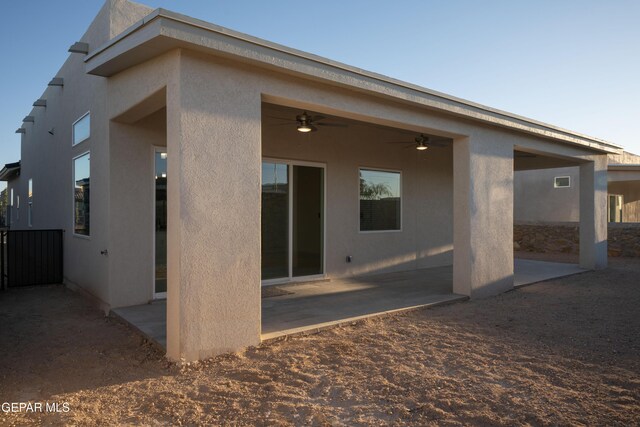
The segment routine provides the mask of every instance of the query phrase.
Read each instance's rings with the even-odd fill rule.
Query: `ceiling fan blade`
[[[347,124],[339,123],[327,123],[320,122],[314,124],[318,126],[337,127],[341,127],[345,128],[349,126]]]
[[[450,145],[450,142],[445,140],[434,140],[436,141],[431,141],[426,144],[429,145],[436,147],[446,147]]]
[[[270,126],[295,126],[295,124],[293,123],[271,123],[267,125]]]
[[[415,145],[415,142],[405,141],[387,141],[384,143],[391,144],[411,144]]]
[[[309,118],[313,121],[320,121],[326,119],[326,117],[321,115],[315,115],[317,116],[312,116]]]
[[[279,117],[275,116],[271,116],[267,115],[265,117],[273,119],[284,120],[292,122],[293,122],[297,121],[295,119]]]

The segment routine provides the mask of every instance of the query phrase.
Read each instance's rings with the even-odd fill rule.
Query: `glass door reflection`
[[[263,162],[262,167],[262,183],[261,236],[262,280],[285,278],[289,276],[289,241],[288,237],[289,219],[289,181],[288,177],[289,169],[288,165],[279,163]]]
[[[154,297],[161,298],[166,296],[167,286],[167,155],[166,151],[164,149],[155,151],[155,198],[154,202],[155,210],[155,250],[154,273]]]
[[[293,278],[317,276],[324,274],[324,167],[291,164],[275,161],[263,161],[262,166],[261,247],[261,272],[263,281],[286,281]]]

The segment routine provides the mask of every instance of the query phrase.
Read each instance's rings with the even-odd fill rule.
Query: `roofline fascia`
[[[633,171],[640,170],[640,164],[609,164],[608,166],[608,170],[613,171]]]
[[[88,54],[85,58],[86,63],[122,40],[159,18],[163,18],[239,40],[244,42],[333,68],[387,84],[415,91],[422,94],[459,104],[464,108],[469,107],[491,114],[497,115],[509,120],[515,120],[547,129],[554,132],[559,132],[571,137],[581,139],[599,145],[595,147],[584,143],[565,141],[591,149],[606,152],[610,154],[621,154],[622,146],[594,137],[522,116],[433,90],[376,73],[368,71],[326,58],[275,43],[239,32],[214,24],[161,8],[158,8],[115,37]],[[445,108],[433,107],[447,113],[453,113]],[[490,121],[477,118],[476,119],[493,125],[497,124]],[[556,139],[562,139],[551,136],[547,136]],[[598,147],[602,145],[608,148]]]

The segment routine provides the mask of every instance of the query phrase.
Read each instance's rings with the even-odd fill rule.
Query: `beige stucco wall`
[[[578,222],[580,218],[579,211],[580,175],[578,167],[569,167],[515,172],[514,189],[514,220],[520,222]],[[631,171],[608,171],[608,194],[623,195],[623,222],[640,222],[640,181],[637,177],[639,173]],[[571,180],[571,188],[554,188],[554,177],[569,176]],[[632,162],[637,160],[637,156],[625,152],[626,156],[609,156],[609,163],[620,161]]]
[[[166,146],[166,111],[162,109],[133,124],[111,122],[110,137],[110,156],[113,167],[110,177],[111,192],[110,227],[110,284],[112,295],[110,301],[111,306],[115,307],[146,303],[153,299],[154,225],[154,207],[155,181],[153,173],[154,169],[154,147]],[[136,254],[135,258],[131,257],[132,252]]]
[[[287,126],[262,124],[262,155],[268,158],[317,162],[326,165],[326,272],[329,277],[337,277],[447,265],[452,264],[453,236],[453,172],[452,147],[434,148],[421,154],[411,147],[387,143],[393,141],[411,141],[411,136],[369,125],[352,123],[348,128],[325,127],[307,136],[297,132],[294,124]],[[402,231],[365,233],[359,232],[359,167],[401,171],[402,203]],[[351,264],[346,262],[347,254],[353,257]]]
[[[65,78],[65,88],[48,88],[51,105],[37,113],[35,134],[46,145],[46,130],[53,124],[64,129],[55,141],[60,150],[35,162],[50,175],[33,181],[38,201],[37,181],[50,181],[53,190],[49,205],[65,229],[71,230],[71,157],[91,149],[92,233],[90,240],[66,235],[66,276],[112,306],[137,304],[149,300],[152,289],[152,145],[167,145],[168,156],[168,356],[175,360],[195,360],[260,342],[260,200],[261,160],[265,156],[327,163],[327,274],[338,276],[448,264],[454,261],[454,289],[477,298],[510,289],[513,285],[512,218],[513,151],[515,147],[584,161],[586,181],[598,194],[581,202],[596,221],[581,240],[586,245],[607,241],[599,208],[602,158],[587,149],[520,132],[429,109],[408,97],[401,101],[390,96],[397,88],[374,95],[365,91],[357,76],[346,72],[331,84],[321,77],[278,71],[278,65],[292,60],[283,52],[272,52],[271,64],[264,65],[176,49],[106,79],[85,75],[80,55],[72,55],[59,76]],[[302,146],[263,126],[262,107],[265,102],[414,131],[453,137],[453,148],[435,149],[420,161],[413,150],[392,149],[372,127],[324,130],[319,144]],[[396,233],[358,234],[358,165],[403,170],[403,231]],[[100,14],[88,39],[92,45],[117,33],[150,10],[114,0],[123,11]],[[92,138],[76,147],[70,147],[70,124],[88,110],[92,112]],[[585,255],[587,266],[595,267],[602,251]],[[194,40],[202,36],[202,29],[189,29]],[[45,151],[33,151],[22,156],[35,159]],[[344,256],[353,255],[354,263],[345,264]],[[49,123],[46,114],[62,114]],[[99,255],[102,249],[109,249],[109,256]],[[56,89],[65,101],[56,101]],[[30,165],[24,171],[36,175]],[[327,70],[332,75],[343,71]]]
[[[47,100],[47,108],[35,107],[27,114],[35,117],[35,123],[23,123],[26,130],[21,143],[21,177],[15,185],[21,201],[20,221],[13,224],[14,229],[28,229],[26,207],[29,178],[33,179],[33,229],[60,228],[65,230],[64,255],[65,280],[70,284],[81,286],[106,306],[110,302],[108,258],[99,253],[109,247],[108,207],[109,175],[108,123],[105,119],[108,95],[106,79],[85,74],[84,55],[71,53],[58,72],[51,76],[64,78],[64,87],[47,87],[40,97]],[[121,0],[108,0],[79,41],[87,42],[92,49],[107,41],[150,12],[150,8]],[[78,237],[73,234],[72,199],[73,195],[72,158],[91,151],[91,237]],[[87,111],[91,111],[91,138],[72,147],[72,124]],[[47,133],[52,127],[54,135]]]
[[[262,128],[261,106],[263,101],[369,122],[454,136],[467,134],[470,142],[453,161],[452,166],[440,165],[425,173],[442,179],[443,189],[452,182],[446,178],[448,168],[466,170],[467,174],[459,174],[459,188],[464,194],[458,202],[460,243],[471,247],[460,255],[458,280],[462,291],[475,296],[485,296],[511,288],[513,275],[511,231],[513,200],[510,194],[514,146],[592,161],[589,152],[577,148],[484,126],[403,104],[212,56],[181,51],[179,55],[178,85],[167,88],[167,144],[169,159],[169,230],[168,354],[172,358],[192,360],[259,341],[260,231],[260,166],[263,155],[327,162],[328,192],[336,198],[334,207],[328,206],[327,220],[328,272],[338,275],[400,267],[407,258],[414,265],[436,265],[447,261],[451,232],[428,234],[436,227],[428,222],[414,226],[416,217],[405,206],[405,225],[418,235],[411,236],[408,243],[400,240],[400,233],[357,236],[356,216],[348,216],[349,206],[357,207],[357,165],[407,169],[409,189],[420,181],[420,172],[405,163],[406,158],[370,141],[367,146],[371,152],[358,152],[364,142],[348,137],[337,137],[325,145],[297,148],[281,140],[261,139],[273,131]],[[429,217],[444,229],[451,226],[451,196],[440,205],[427,208]],[[406,202],[418,210],[441,190],[434,187],[414,188],[415,195]],[[416,263],[416,242],[419,249],[433,252],[434,258],[425,257]],[[354,260],[363,263],[346,266],[342,257],[355,250]],[[600,234],[592,234],[591,239],[602,241]],[[464,143],[459,137],[453,145]],[[438,244],[427,240],[435,236]]]
[[[516,171],[514,178],[514,220],[521,222],[579,222],[579,192],[580,184],[578,167],[561,168],[524,171]],[[554,177],[569,176],[571,186],[567,188],[554,188]]]

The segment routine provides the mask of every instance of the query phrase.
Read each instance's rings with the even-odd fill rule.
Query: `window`
[[[563,176],[559,177],[555,177],[554,182],[554,188],[566,188],[570,187],[570,177],[568,176]]]
[[[14,196],[14,191],[12,187],[10,191],[9,207],[8,212],[7,225],[10,226],[13,224],[13,216]]]
[[[74,234],[90,236],[90,154],[86,153],[74,159],[74,183],[73,187],[74,191]]]
[[[90,113],[88,112],[85,114],[75,122],[73,124],[73,145],[77,145],[90,137]]]
[[[359,169],[360,189],[360,231],[397,231],[401,229],[401,176],[400,172],[387,171],[367,169]]]
[[[31,177],[28,182],[28,226],[31,227],[32,225],[33,218],[32,217],[33,195],[33,181]]]

